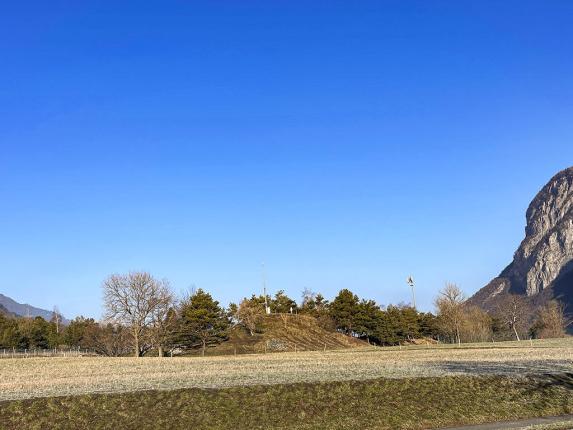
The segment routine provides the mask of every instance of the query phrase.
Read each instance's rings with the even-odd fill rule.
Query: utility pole
[[[53,318],[56,325],[56,334],[59,334],[60,318],[59,310],[57,306],[54,306],[53,309]]]
[[[265,265],[263,261],[262,266],[262,274],[263,288],[263,292],[265,303],[265,314],[267,314],[267,315],[271,313],[270,308],[268,304],[267,294],[266,285],[266,278]]]
[[[414,280],[412,276],[409,276],[407,279],[407,284],[411,287],[412,297],[412,305],[415,310],[416,308],[415,293],[414,289],[415,285]]]

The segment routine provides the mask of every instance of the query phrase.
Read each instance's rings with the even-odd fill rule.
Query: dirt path
[[[564,416],[537,418],[517,421],[496,423],[477,425],[458,427],[451,427],[441,430],[504,430],[525,429],[530,426],[542,426],[563,424],[563,430],[568,428],[573,429],[573,415],[567,415]],[[570,423],[570,427],[566,426]]]

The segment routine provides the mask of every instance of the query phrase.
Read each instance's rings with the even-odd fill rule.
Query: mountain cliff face
[[[488,310],[493,310],[505,294],[521,294],[527,296],[532,305],[539,305],[552,298],[557,298],[565,304],[569,312],[573,311],[573,166],[558,173],[542,189],[532,201],[526,213],[525,238],[516,252],[513,261],[500,275],[479,291],[469,301]]]

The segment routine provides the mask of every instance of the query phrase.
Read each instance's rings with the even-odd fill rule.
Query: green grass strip
[[[360,381],[238,387],[219,389],[188,389],[168,391],[150,391],[116,394],[101,394],[21,400],[0,403],[0,427],[4,429],[161,429],[408,429],[422,429],[573,413],[573,378],[569,375],[528,378],[515,378],[495,376],[475,377],[460,376],[450,377],[404,379],[397,380],[383,379]]]

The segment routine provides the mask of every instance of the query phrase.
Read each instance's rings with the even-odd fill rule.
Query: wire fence
[[[92,356],[97,355],[92,351],[78,348],[72,349],[17,349],[13,348],[11,349],[0,349],[0,359],[15,358],[24,358],[47,357],[73,357]]]

